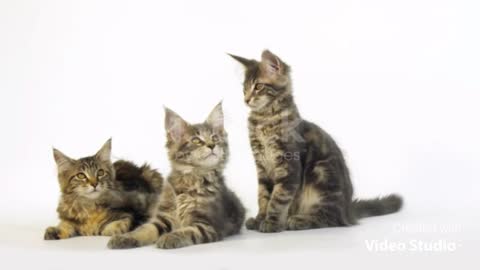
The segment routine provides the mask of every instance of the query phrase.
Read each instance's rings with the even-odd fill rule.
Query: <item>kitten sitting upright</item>
[[[398,195],[391,195],[380,199],[352,201],[353,190],[348,170],[342,152],[332,138],[324,131],[314,124],[302,119],[293,100],[289,66],[268,50],[264,50],[261,62],[230,55],[244,66],[246,71],[243,86],[245,103],[250,107],[249,126],[250,142],[256,163],[258,178],[258,199],[259,211],[257,217],[248,219],[246,224],[248,229],[257,230],[261,232],[278,232],[284,230],[300,230],[325,227],[354,225],[358,218],[392,213],[401,209],[402,201]]]
[[[221,104],[218,104],[210,114],[205,123],[191,125],[171,110],[166,109],[165,123],[168,153],[172,168],[168,180],[176,195],[165,199],[176,206],[167,208],[158,206],[156,210],[151,212],[151,220],[133,231],[125,234],[112,237],[109,243],[111,249],[129,248],[146,245],[156,242],[157,247],[164,249],[180,248],[191,245],[219,241],[227,236],[239,233],[245,217],[245,211],[241,203],[234,193],[227,188],[222,173],[228,157],[228,148],[227,135],[223,125],[223,114]]]
[[[171,232],[161,236],[157,243],[158,247],[167,249],[176,248],[197,244],[219,241],[228,236],[239,233],[245,217],[245,210],[237,196],[227,188],[222,174],[228,157],[228,145],[227,134],[224,128],[224,120],[221,102],[212,110],[205,123],[191,125],[171,110],[167,109],[165,122],[167,134],[167,145],[169,158],[172,166],[172,171],[168,178],[177,195],[177,215],[180,226]]]
[[[163,180],[160,174],[146,165],[139,167],[127,161],[118,161],[113,164],[110,159],[111,151],[111,140],[108,140],[100,150],[94,155],[76,160],[68,157],[57,149],[53,150],[55,160],[57,164],[59,182],[61,190],[61,196],[57,211],[61,220],[58,226],[47,228],[44,236],[45,240],[63,239],[78,236],[102,235],[110,236],[126,232],[139,223],[144,222],[145,210],[146,206],[136,197],[148,198],[155,195],[161,187]],[[121,207],[109,206],[111,202],[122,206]]]

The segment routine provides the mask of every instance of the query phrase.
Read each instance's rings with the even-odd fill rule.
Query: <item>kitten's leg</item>
[[[323,160],[319,160],[312,168],[307,170],[305,174],[305,180],[307,183],[303,189],[299,201],[299,211],[287,219],[287,230],[302,230],[329,227],[345,226],[350,225],[346,210],[347,205],[344,193],[340,184],[339,176],[330,172],[337,171],[334,166]]]
[[[259,179],[258,192],[258,202],[259,212],[255,218],[249,218],[246,222],[246,228],[250,230],[258,230],[260,223],[266,219],[268,205],[273,187],[271,180],[266,177],[262,175]]]
[[[271,199],[268,205],[267,215],[264,221],[259,224],[259,232],[278,232],[284,230],[289,207],[295,195],[297,185],[285,184],[275,184]]]
[[[126,217],[109,223],[105,225],[105,226],[101,232],[101,235],[106,236],[110,236],[122,234],[127,232],[130,230],[132,223],[132,217]]]
[[[303,230],[330,227],[346,226],[350,225],[346,217],[345,213],[340,205],[325,205],[314,214],[299,214],[288,217],[287,224],[287,230]]]
[[[112,249],[122,249],[131,248],[154,244],[158,239],[161,234],[166,233],[171,231],[175,223],[175,219],[173,215],[169,214],[159,214],[147,223],[140,226],[134,230],[130,232],[120,235],[116,235],[111,238],[107,246]]]
[[[264,221],[260,222],[259,227],[259,232],[278,232],[285,229],[287,220],[288,210],[296,194],[301,178],[300,164],[292,162],[282,164],[277,167],[274,172],[274,179],[275,184],[268,204],[266,217]]]
[[[108,243],[108,247],[114,249],[121,249],[138,247],[152,244],[156,242],[161,234],[170,232],[178,226],[175,200],[175,192],[167,182],[165,182],[161,194],[159,201],[153,207],[154,211],[150,214],[151,218],[148,222],[140,226],[133,231],[126,233],[127,234],[113,236]]]
[[[184,247],[197,244],[219,241],[220,237],[213,227],[207,224],[203,223],[198,223],[191,226],[184,227],[176,230],[172,232],[162,235],[157,242],[157,247],[164,249],[172,249]]]
[[[303,230],[328,227],[328,225],[324,219],[324,218],[319,215],[317,216],[313,215],[300,214],[296,215],[293,215],[289,217],[288,216],[287,225],[287,230]]]
[[[48,227],[45,232],[44,237],[45,240],[56,240],[70,238],[76,235],[76,231],[74,226],[70,223],[65,221],[61,221],[58,226],[54,227]]]

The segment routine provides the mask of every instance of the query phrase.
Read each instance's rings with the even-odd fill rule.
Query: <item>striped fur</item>
[[[245,211],[241,203],[234,193],[226,187],[222,173],[228,157],[228,148],[227,135],[223,127],[223,115],[220,103],[212,112],[205,123],[193,125],[189,124],[171,110],[166,109],[167,148],[172,166],[172,171],[162,189],[157,203],[150,212],[150,220],[133,231],[125,234],[112,237],[108,245],[115,249],[132,248],[156,243],[157,248],[168,249],[178,248],[191,245],[218,241],[227,236],[239,233],[245,217]]]
[[[193,125],[188,123],[175,113],[167,109],[166,114],[166,128],[168,136],[167,146],[172,167],[172,171],[168,179],[176,192],[177,214],[179,226],[169,233],[161,236],[157,243],[157,247],[166,249],[177,248],[192,245],[220,241],[225,237],[239,233],[244,220],[245,211],[241,203],[234,193],[227,188],[222,173],[228,158],[228,144],[227,135],[223,125],[223,110],[219,103],[210,114],[205,123]]]
[[[102,206],[97,203],[103,195],[118,188],[115,178],[115,170],[110,160],[111,140],[108,140],[102,148],[93,156],[83,158],[76,160],[68,157],[54,148],[54,157],[57,164],[58,172],[58,178],[61,189],[61,196],[57,211],[59,215],[60,221],[59,225],[47,228],[44,237],[45,240],[52,240],[69,238],[74,236],[87,235],[104,235],[109,236],[126,232],[133,226],[134,217],[132,213],[118,209],[112,209],[106,206]]]
[[[384,199],[352,202],[353,189],[348,170],[342,153],[330,135],[314,124],[302,119],[293,99],[290,75],[290,67],[274,54],[267,50],[262,53],[262,60],[258,61],[230,55],[245,67],[244,93],[245,101],[251,110],[248,122],[250,141],[256,164],[258,177],[258,199],[259,211],[256,217],[248,219],[246,225],[248,229],[257,230],[261,232],[278,232],[284,230],[300,230],[336,226],[347,226],[357,223],[357,218],[392,213],[399,210],[402,202],[400,196],[391,196]]]

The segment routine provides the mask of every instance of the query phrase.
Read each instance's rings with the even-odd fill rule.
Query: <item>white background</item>
[[[149,267],[183,269],[243,269],[247,267],[306,268],[319,269],[333,266],[360,267],[367,263],[374,268],[404,269],[408,267],[461,268],[474,267],[480,233],[479,200],[480,129],[478,122],[480,94],[480,2],[473,0],[262,1],[244,0],[235,2],[207,0],[199,1],[45,1],[1,0],[0,5],[0,92],[1,148],[0,247],[2,268],[80,269]],[[147,161],[166,175],[169,169],[164,146],[163,105],[170,107],[191,122],[202,122],[214,105],[223,99],[232,155],[226,173],[229,185],[243,200],[251,215],[256,214],[256,187],[255,170],[247,135],[247,112],[241,92],[242,67],[227,56],[227,52],[258,59],[264,48],[268,48],[292,66],[296,101],[303,117],[320,125],[334,137],[344,151],[352,172],[357,197],[367,197],[394,192],[402,193],[407,204],[400,214],[363,220],[360,225],[350,228],[315,230],[267,235],[247,231],[224,242],[171,251],[158,250],[151,247],[125,251],[106,250],[107,238],[81,238],[49,243],[42,240],[44,228],[57,222],[55,209],[59,194],[51,148],[55,146],[73,158],[93,154],[109,137],[113,137],[114,158],[126,158],[139,163]],[[365,244],[372,240],[409,244],[409,240],[454,242],[457,246],[455,251],[431,252],[370,252]]]

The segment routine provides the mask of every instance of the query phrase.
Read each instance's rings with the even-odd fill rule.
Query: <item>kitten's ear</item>
[[[178,114],[166,107],[165,108],[165,129],[167,134],[167,138],[168,140],[179,141],[184,135],[189,125],[186,121],[181,118]]]
[[[53,153],[54,159],[56,163],[59,170],[60,171],[61,171],[73,164],[74,160],[72,159],[55,148],[53,148]]]
[[[280,60],[281,59],[268,50],[264,50],[261,57],[262,59],[261,64],[262,70],[264,70],[269,75],[275,75],[284,74],[286,67],[286,65]]]
[[[215,131],[223,131],[224,127],[224,116],[222,106],[222,102],[220,102],[220,103],[216,105],[214,109],[212,110],[207,119],[206,122],[207,123],[213,127]]]
[[[245,68],[249,68],[250,67],[256,63],[256,61],[254,60],[247,59],[242,57],[227,53],[230,56],[234,59],[242,64]]]
[[[110,161],[111,157],[112,140],[110,137],[104,144],[101,149],[94,155],[102,161]]]

